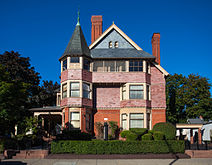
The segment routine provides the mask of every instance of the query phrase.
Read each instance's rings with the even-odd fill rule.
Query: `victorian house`
[[[152,37],[152,55],[146,52],[132,40],[120,29],[113,23],[108,29],[102,32],[102,16],[92,16],[91,21],[92,26],[91,31],[91,45],[88,46],[82,31],[81,26],[78,19],[75,29],[69,42],[63,54],[59,60],[61,64],[61,88],[58,94],[57,103],[58,107],[54,111],[60,115],[62,127],[70,126],[71,129],[79,129],[84,132],[95,132],[95,122],[116,121],[120,127],[124,129],[135,128],[146,128],[151,129],[157,122],[166,122],[166,108],[165,85],[165,79],[168,74],[160,65],[160,33],[154,33]],[[50,108],[48,112],[52,114],[54,108]],[[42,116],[42,112],[36,114]],[[35,114],[38,111],[34,110]]]

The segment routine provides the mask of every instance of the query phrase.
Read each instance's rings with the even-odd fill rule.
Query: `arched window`
[[[115,44],[115,48],[118,48],[118,41],[116,41]]]
[[[110,41],[109,44],[109,48],[112,48],[112,41]]]

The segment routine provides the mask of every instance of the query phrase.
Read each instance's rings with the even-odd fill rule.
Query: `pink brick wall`
[[[97,87],[96,90],[96,97],[97,95],[96,102],[96,107],[120,107],[120,88],[118,87]]]
[[[166,107],[166,103],[165,88],[165,79],[162,73],[155,67],[151,67],[151,101],[153,109],[155,107],[160,107],[164,108]]]
[[[92,106],[92,100],[84,98],[83,99],[81,98],[65,98],[61,100],[61,105],[59,106],[83,106],[81,105],[88,106]]]
[[[72,70],[74,69],[69,69],[67,70],[62,72],[61,75],[61,83],[68,80],[84,80],[90,82],[92,82],[92,73],[85,70],[78,69]]]
[[[146,100],[125,100],[121,101],[121,106],[122,108],[127,107],[151,107],[151,102]]]
[[[93,75],[93,83],[124,83],[128,82],[135,83],[142,83],[147,82],[146,73],[142,72],[135,72],[137,73],[129,72],[93,72],[92,77]],[[150,81],[150,78],[147,79]]]

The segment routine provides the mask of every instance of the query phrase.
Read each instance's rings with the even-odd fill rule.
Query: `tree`
[[[34,67],[31,67],[30,61],[29,57],[25,58],[26,57],[21,57],[19,53],[17,52],[12,51],[10,52],[6,51],[3,55],[0,55],[0,64],[4,66],[5,69],[9,74],[10,79],[14,81],[15,82],[22,82],[26,84],[27,84],[27,88],[28,98],[24,101],[26,101],[24,105],[22,105],[26,107],[24,108],[28,108],[37,106],[37,97],[36,97],[39,92],[39,88],[40,78],[41,78],[39,73],[35,71]]]
[[[189,118],[195,118],[200,116],[201,115],[205,119],[207,119],[212,118],[212,101],[210,93],[210,88],[211,84],[209,83],[207,78],[199,76],[200,75],[191,74],[187,77],[186,77],[182,75],[175,74],[169,76],[166,81],[166,89],[167,111],[167,118],[169,122],[174,123],[185,122]]]
[[[5,71],[7,70],[1,65],[0,66],[0,123],[1,127],[0,134],[3,134],[7,132],[14,132],[14,125],[19,121],[23,119],[23,118],[26,114],[26,110],[23,106],[27,97],[27,92],[28,84],[25,83],[20,81],[15,81],[11,79],[9,73]]]
[[[40,90],[39,97],[39,105],[42,106],[55,106],[56,104],[56,95],[58,90],[59,92],[60,86],[57,82],[53,83],[53,81],[43,81],[43,83]]]

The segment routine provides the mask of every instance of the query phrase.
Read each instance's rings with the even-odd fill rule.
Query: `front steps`
[[[42,158],[46,158],[44,157],[48,156],[49,151],[47,150],[41,150],[37,149],[35,150],[20,150],[20,153],[18,153],[14,156],[11,158],[16,159],[31,159]]]

